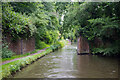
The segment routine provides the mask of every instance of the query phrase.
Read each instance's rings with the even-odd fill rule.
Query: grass
[[[31,54],[35,53],[39,50],[41,49],[36,49],[38,50],[35,50],[31,52],[19,55],[15,55],[10,58],[3,58],[2,61],[3,63],[5,61],[14,59],[27,56]]]

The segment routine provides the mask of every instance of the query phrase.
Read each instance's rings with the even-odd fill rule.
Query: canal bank
[[[77,55],[76,50],[77,44],[74,44],[66,46],[65,47],[56,51],[51,53],[52,54],[46,55],[46,56],[42,58],[25,68],[20,72],[19,72],[13,76],[10,77],[15,78],[118,78],[118,62],[116,58],[112,58],[99,56],[95,55]]]
[[[67,41],[63,40],[58,43],[60,44],[55,44],[50,47],[46,49],[45,50],[45,51],[39,53],[39,50],[38,53],[36,53],[33,55],[28,56],[21,59],[16,60],[5,64],[1,66],[0,67],[2,67],[2,71],[0,73],[2,75],[1,79],[4,78],[6,78],[10,76],[11,75],[17,74],[15,73],[20,71],[28,65],[31,64],[39,59],[44,56],[48,54],[49,53],[61,48],[67,44],[69,42]]]

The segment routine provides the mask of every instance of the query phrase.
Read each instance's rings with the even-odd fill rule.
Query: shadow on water
[[[116,59],[112,58],[108,58],[96,56],[90,55],[77,55],[76,51],[77,45],[78,44],[71,44],[73,45],[69,45],[63,48],[49,54],[42,58],[25,68],[20,72],[14,75],[14,78],[117,78],[118,76],[118,63]]]

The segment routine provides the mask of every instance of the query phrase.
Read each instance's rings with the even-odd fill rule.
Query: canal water
[[[77,55],[76,51],[77,45],[78,44],[73,44],[71,45],[65,46],[65,47],[49,54],[42,58],[30,65],[25,68],[21,71],[14,75],[14,78],[118,78],[118,62],[117,60],[113,58],[109,58],[97,56],[89,55]]]

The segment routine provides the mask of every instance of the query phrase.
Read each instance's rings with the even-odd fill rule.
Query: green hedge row
[[[23,58],[19,60],[14,61],[3,65],[1,66],[0,65],[0,69],[2,67],[2,72],[1,70],[0,75],[2,75],[2,78],[10,77],[8,76],[10,75],[17,72],[17,71],[21,71],[21,69],[27,65],[28,65],[40,58],[53,51],[59,48],[64,47],[62,46],[66,44],[64,43],[68,43],[66,42],[62,40],[63,41],[61,41],[57,44],[55,44],[51,46],[44,51],[39,54],[34,55]]]

